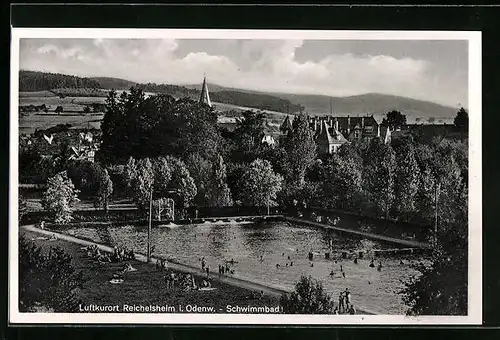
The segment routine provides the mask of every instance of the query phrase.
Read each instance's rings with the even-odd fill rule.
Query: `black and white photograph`
[[[11,323],[310,324],[479,324],[482,316],[481,209],[481,41],[480,32],[406,31],[292,31],[236,30],[30,29],[14,28],[12,42],[11,79],[9,269],[9,311]]]

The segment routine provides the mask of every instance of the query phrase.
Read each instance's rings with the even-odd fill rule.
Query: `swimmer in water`
[[[340,271],[343,272],[343,267],[344,266],[340,265]]]
[[[291,261],[290,264],[290,266],[293,266],[293,261]]]
[[[374,262],[372,259],[369,265],[370,269],[371,268],[375,267]]]
[[[342,272],[343,278],[346,278],[345,272]]]
[[[332,270],[329,275],[333,277],[335,274],[333,270]]]
[[[314,267],[314,264],[312,263],[311,262],[310,267]]]
[[[280,264],[276,264],[276,268],[279,268],[280,266]]]
[[[404,264],[403,260],[400,260],[400,265],[404,265]]]
[[[357,264],[358,262],[358,260],[356,256],[354,259],[354,264]]]

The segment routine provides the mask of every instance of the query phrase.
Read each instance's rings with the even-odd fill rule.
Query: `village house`
[[[314,136],[320,154],[331,154],[336,153],[343,144],[355,142],[363,138],[379,138],[385,143],[391,143],[392,139],[404,133],[399,129],[390,129],[381,125],[373,115],[358,116],[352,117],[348,115],[346,116],[309,116],[309,124]],[[287,116],[279,128],[282,136],[286,135],[293,131],[293,118]]]
[[[324,117],[314,116],[309,118],[311,128],[315,131],[322,128],[321,122],[326,121],[330,127],[336,126],[336,130],[342,134],[349,142],[352,142],[367,137],[372,138],[381,136],[381,127],[379,122],[375,119],[373,115],[368,116],[358,116],[352,117],[348,115],[346,116],[322,116]]]
[[[344,144],[349,142],[339,130],[338,120],[333,120],[330,125],[325,119],[318,124],[315,124],[316,128],[314,131],[315,133],[315,140],[317,144],[318,149],[318,153],[323,154],[329,154],[336,153],[340,147]]]

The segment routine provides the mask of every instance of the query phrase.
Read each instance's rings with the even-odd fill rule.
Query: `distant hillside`
[[[346,97],[331,97],[323,95],[294,94],[282,93],[272,93],[226,87],[215,84],[208,84],[212,101],[237,106],[288,113],[298,113],[302,105],[308,114],[323,115],[330,114],[330,100],[333,113],[340,114],[361,115],[370,114],[381,116],[392,110],[400,110],[409,117],[418,117],[425,119],[432,117],[454,118],[458,109],[437,104],[431,102],[391,95],[372,93]],[[40,91],[58,89],[86,88],[85,93],[91,93],[90,89],[112,89],[123,90],[128,89],[132,86],[138,86],[146,92],[168,94],[176,98],[188,97],[197,101],[200,94],[201,84],[181,85],[157,84],[153,83],[139,84],[124,79],[105,77],[84,78],[66,75],[29,71],[20,71],[20,91]]]
[[[146,92],[149,92],[161,94],[167,94],[172,96],[176,98],[183,98],[188,97],[194,100],[199,99],[200,93],[199,91],[193,89],[189,89],[185,87],[177,85],[162,84],[150,83],[145,84],[138,84],[137,86],[142,89]]]
[[[92,79],[99,83],[101,88],[104,89],[127,90],[131,87],[136,85],[136,83],[134,82],[119,78],[105,77],[93,77]]]
[[[93,79],[61,74],[48,73],[42,72],[21,70],[19,73],[19,91],[41,91],[50,90],[56,88],[99,88],[100,84]]]
[[[279,94],[273,94],[289,100],[295,103],[300,103],[306,107],[306,111],[312,114],[330,114],[330,99],[332,103],[332,111],[337,114],[366,114],[383,115],[392,110],[404,111],[405,115],[425,118],[432,117],[453,117],[457,114],[458,109],[426,101],[391,95],[372,93],[354,96],[344,97],[330,97],[321,95]]]
[[[385,116],[386,113],[393,110],[398,110],[403,112],[408,116],[424,118],[437,117],[455,117],[458,109],[431,102],[393,95],[375,93],[371,93],[354,96],[342,97],[332,97],[324,95],[294,94],[270,92],[262,92],[251,90],[230,88],[215,84],[209,84],[209,88],[213,99],[218,92],[237,92],[249,94],[261,94],[289,100],[294,106],[299,104],[305,107],[305,112],[316,115],[330,115],[330,99],[332,103],[332,110],[334,114],[349,114],[353,115],[372,114],[379,116]],[[193,84],[184,86],[186,87],[201,90],[201,84]],[[290,110],[291,114],[296,111]]]

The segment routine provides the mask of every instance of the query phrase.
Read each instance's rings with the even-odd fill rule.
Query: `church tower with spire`
[[[201,94],[199,102],[207,105],[210,107],[212,107],[212,105],[209,94],[208,87],[206,80],[206,76],[204,76],[204,79],[201,91]]]

